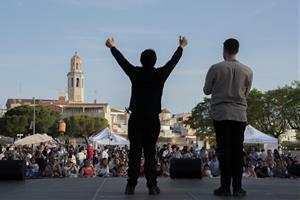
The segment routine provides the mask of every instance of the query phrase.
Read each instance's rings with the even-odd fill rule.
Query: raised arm
[[[175,67],[176,65],[179,61],[182,55],[183,48],[188,44],[186,37],[182,36],[179,36],[179,46],[175,52],[172,57],[163,67],[159,68],[160,72],[161,70],[162,75],[166,80],[170,74]]]
[[[115,42],[114,38],[110,38],[112,39],[107,39],[105,44],[106,44],[107,47],[110,48],[112,54],[118,63],[124,71],[128,76],[132,76],[131,75],[134,69],[134,66],[130,63],[129,62],[115,46]]]

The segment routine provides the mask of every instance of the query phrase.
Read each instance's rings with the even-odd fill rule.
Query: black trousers
[[[144,152],[145,162],[144,168],[145,172],[145,176],[147,180],[147,187],[152,187],[157,185],[156,165],[155,155],[156,151],[156,143],[159,135],[160,129],[160,122],[158,114],[154,115],[143,115],[132,113],[129,118],[128,131],[128,135],[130,142],[129,160],[128,179],[128,184],[134,186],[137,184],[137,180],[139,176],[140,168],[140,163],[142,154],[142,150]]]
[[[243,165],[243,149],[244,133],[246,125],[246,122],[241,122],[235,121],[226,120],[222,121],[214,121],[214,126],[216,134],[217,146],[217,151],[219,159],[221,174],[221,187],[225,189],[230,189],[231,182],[232,180],[232,185],[233,189],[240,189],[242,186],[241,179],[242,181]]]

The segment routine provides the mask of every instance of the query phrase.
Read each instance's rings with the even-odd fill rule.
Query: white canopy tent
[[[244,143],[247,144],[264,144],[264,148],[267,149],[277,149],[278,147],[278,139],[277,139],[262,132],[256,129],[250,125],[248,125],[245,130],[244,135]]]
[[[96,147],[99,145],[111,145],[122,146],[129,145],[129,141],[125,138],[116,134],[117,133],[112,132],[112,130],[108,128],[106,128],[104,129],[98,133],[94,135],[89,138],[92,142],[94,147]]]
[[[38,134],[31,135],[24,138],[20,139],[14,142],[16,143],[13,143],[17,146],[22,145],[29,145],[38,144],[42,142],[55,142],[53,138],[52,137],[47,135],[48,134],[42,134],[36,133]]]

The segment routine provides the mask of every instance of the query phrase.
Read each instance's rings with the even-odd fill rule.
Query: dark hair
[[[231,39],[227,39],[224,43],[224,50],[225,50],[230,54],[237,54],[239,50],[239,44],[238,40],[237,40],[233,38],[229,38]]]
[[[147,49],[143,51],[140,58],[140,61],[143,67],[154,67],[155,64],[157,59],[155,51],[152,49]]]

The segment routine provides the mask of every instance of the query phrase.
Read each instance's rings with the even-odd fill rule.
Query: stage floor
[[[144,178],[140,178],[135,195],[131,196],[125,196],[123,192],[126,184],[126,178],[79,178],[75,179],[67,178],[58,179],[36,179],[26,180],[22,182],[12,181],[0,181],[0,200],[13,200],[17,199],[24,200],[83,200],[142,200],[146,199],[161,200],[191,200],[204,199],[208,200],[221,199],[223,198],[213,196],[212,194],[213,190],[219,186],[219,178],[190,179],[177,179],[173,180],[168,178],[159,178],[159,185],[161,189],[161,194],[158,196],[149,196],[145,186],[146,182]],[[300,179],[277,179],[269,178],[267,179],[243,179],[244,188],[248,191],[248,195],[241,199],[250,200],[248,199],[281,200],[300,200]],[[232,197],[225,197],[224,199],[236,199]]]

